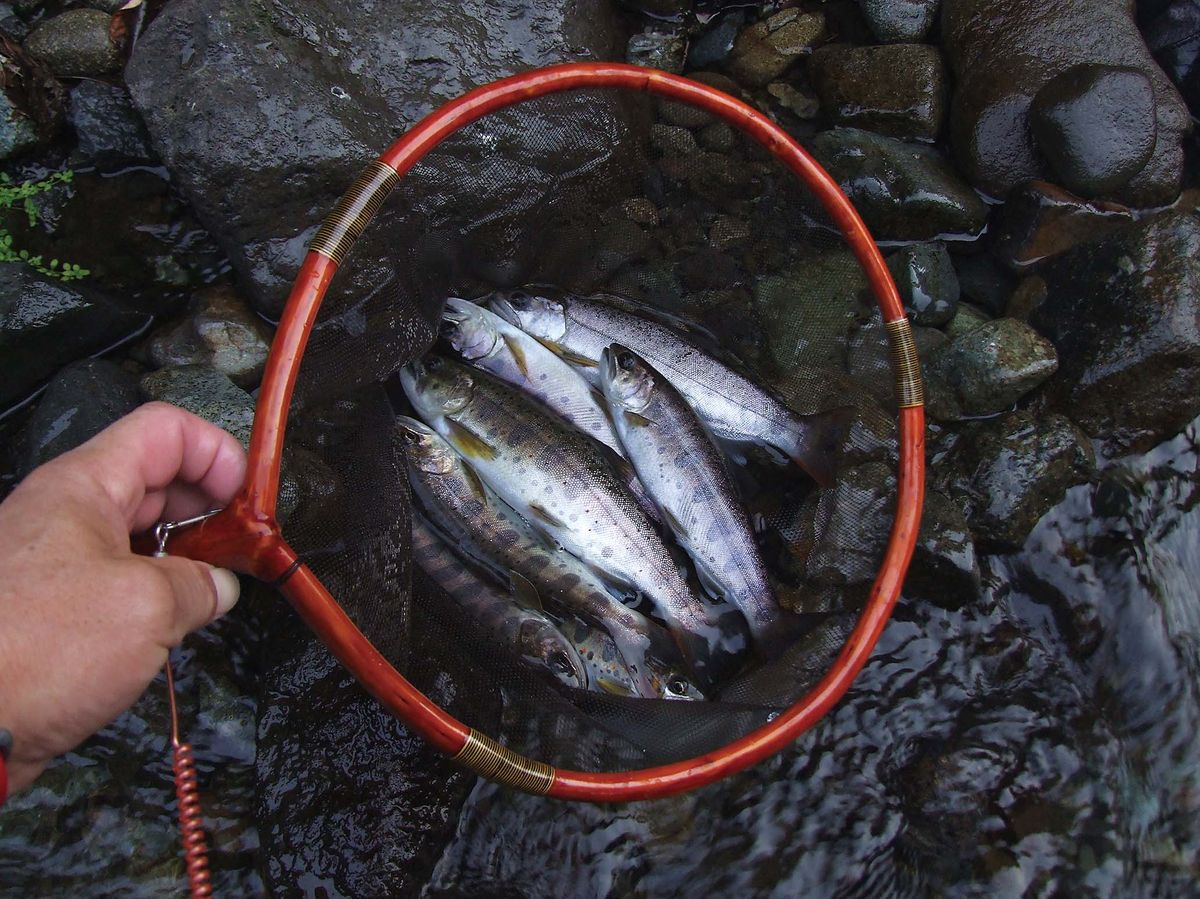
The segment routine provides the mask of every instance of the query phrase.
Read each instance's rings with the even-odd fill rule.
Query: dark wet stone
[[[203,365],[226,375],[237,385],[249,389],[257,386],[264,368],[269,350],[270,332],[264,323],[251,312],[230,286],[218,286],[201,291],[194,299],[189,315],[181,321],[151,338],[149,352],[156,366],[166,368],[188,365]]]
[[[729,74],[742,85],[749,87],[761,87],[778,78],[798,60],[809,53],[826,35],[824,16],[819,13],[803,13],[793,8],[781,11],[764,20],[744,28],[739,34],[726,64]]]
[[[904,587],[906,594],[912,593],[945,608],[958,608],[976,598],[981,584],[981,573],[972,535],[962,511],[950,498],[934,489],[926,492],[917,542]]]
[[[44,21],[25,39],[24,46],[29,54],[43,61],[56,75],[76,77],[105,75],[120,70],[122,63],[122,50],[124,42],[124,27],[119,20],[102,11],[93,9],[72,9]]]
[[[1046,283],[1046,298],[1030,320],[1057,345],[1062,368],[1051,389],[1052,400],[1090,433],[1122,450],[1140,451],[1179,431],[1200,412],[1200,249],[1200,223],[1193,214],[1173,213],[1139,224],[1100,241],[1081,245],[1047,264],[1039,273]]]
[[[76,135],[78,152],[87,160],[104,163],[142,162],[155,160],[148,133],[125,88],[86,78],[79,82],[70,92],[69,121]]]
[[[114,363],[100,358],[73,363],[64,368],[50,381],[24,431],[24,438],[28,451],[25,468],[26,472],[80,445],[138,406],[141,400],[136,376]]]
[[[1063,185],[1086,198],[1116,192],[1144,167],[1153,153],[1155,145],[1156,112],[1153,86],[1147,77],[1135,69],[1098,65],[1078,65],[1052,78],[1035,95],[1031,109],[1031,121],[1040,149]]]
[[[65,92],[48,68],[41,62],[25,53],[20,46],[6,36],[0,34],[0,54],[3,58],[0,68],[0,160],[32,151],[51,142],[60,130],[64,119]]]
[[[950,463],[955,473],[949,482],[949,492],[964,508],[969,525],[979,541],[987,547],[1008,550],[1019,548],[1038,520],[1062,499],[1067,489],[1088,479],[1094,471],[1095,460],[1087,436],[1065,416],[1053,414],[1037,417],[1025,409],[980,427]]]
[[[786,82],[773,82],[767,86],[767,93],[778,101],[780,105],[802,119],[814,119],[820,111],[820,103],[816,97]]]
[[[881,41],[888,42],[919,41],[930,31],[937,16],[940,0],[857,0],[874,33]]]
[[[727,289],[736,286],[744,277],[739,266],[731,256],[717,250],[702,250],[681,260],[675,268],[680,282],[687,291],[716,290]]]
[[[987,209],[976,193],[962,181],[945,159],[933,148],[906,143],[859,129],[837,128],[820,134],[812,141],[811,150],[818,160],[841,185],[877,240],[927,240],[946,235],[978,233],[986,223]]]
[[[104,351],[134,336],[146,327],[150,319],[148,315],[127,310],[90,288],[43,279],[21,264],[0,264],[0,369],[5,375],[0,381],[0,411],[25,398],[61,367],[69,363]]]
[[[1177,90],[1153,62],[1132,17],[1132,5],[1125,0],[1066,0],[1048,5],[1040,0],[1011,0],[999,7],[991,0],[961,0],[946,5],[942,19],[945,52],[957,81],[950,112],[950,137],[958,162],[973,185],[998,198],[1025,181],[1050,179],[1050,174],[1036,150],[1029,114],[1033,98],[1049,81],[1082,63],[1123,67],[1142,73],[1154,87],[1157,142],[1149,162],[1111,198],[1131,206],[1150,206],[1170,203],[1179,193],[1183,164],[1182,137],[1191,127],[1191,119]]]
[[[1195,115],[1200,109],[1200,50],[1200,6],[1192,0],[1175,0],[1157,15],[1143,30],[1145,40],[1155,59],[1182,93]]]
[[[992,317],[981,310],[964,302],[960,302],[955,315],[943,329],[946,335],[952,339],[975,329],[991,321]]]
[[[651,127],[650,139],[651,146],[664,156],[688,156],[697,152],[698,146],[695,138],[689,130],[681,126],[656,124]]]
[[[1044,280],[1035,274],[1022,279],[1017,285],[1010,298],[1004,314],[1009,317],[1028,322],[1034,311],[1046,300],[1046,285]]]
[[[687,69],[698,69],[722,63],[732,50],[739,31],[745,23],[746,15],[744,11],[735,9],[714,17],[703,32],[692,40],[688,49],[687,62]]]
[[[955,255],[953,259],[962,297],[995,316],[1003,314],[1007,306],[1009,297],[1015,285],[1015,278],[1011,273],[997,264],[991,254],[979,253],[971,255]]]
[[[824,110],[835,123],[870,130],[900,138],[936,139],[945,116],[946,90],[944,63],[936,47],[915,43],[875,47],[825,46],[814,52],[809,69]]]
[[[681,19],[689,13],[694,5],[692,0],[618,0],[618,4],[640,14],[660,19],[675,20]]]
[[[317,225],[356,176],[393,138],[437,106],[491,80],[539,65],[589,58],[611,59],[622,42],[610,4],[596,0],[566,5],[548,0],[495,3],[472,0],[447,16],[443,4],[421,0],[334,7],[298,0],[281,3],[204,0],[165,7],[138,41],[125,73],[130,92],[168,169],[232,261],[244,293],[259,310],[277,316]],[[387,282],[437,261],[442,232],[474,277],[506,281],[532,278],[545,240],[544,221],[554,205],[547,197],[571,195],[572,172],[591,179],[608,176],[613,200],[618,200],[631,171],[632,124],[617,92],[600,100],[594,95],[565,96],[532,118],[495,120],[487,136],[512,150],[503,166],[479,138],[461,140],[427,166],[424,188],[413,175],[398,190],[415,194],[412,205],[390,202],[356,244],[352,264],[343,266],[326,305],[378,292]],[[420,324],[401,337],[413,352],[433,336],[437,310],[429,300]],[[433,187],[429,177],[454,188]]]
[[[626,62],[633,64],[678,74],[683,71],[688,47],[686,37],[681,33],[647,31],[630,37],[626,50]]]
[[[142,376],[139,388],[146,399],[164,401],[182,408],[226,430],[248,448],[253,423],[255,404],[253,397],[233,383],[226,375],[201,365],[189,365],[176,368],[164,369]]]
[[[698,136],[699,143],[705,148],[720,153],[727,153],[734,149],[737,139],[730,125],[724,122],[714,122],[702,128]]]
[[[1047,182],[1031,182],[1017,188],[1008,196],[999,217],[993,244],[996,255],[1017,271],[1060,254],[1082,242],[1099,238],[1132,221],[1132,215],[1127,208],[1103,201],[1089,202]]]
[[[951,258],[944,244],[936,242],[909,246],[889,256],[887,262],[913,324],[934,327],[948,323],[955,316],[960,293],[959,283]]]
[[[1054,346],[1026,324],[1009,318],[1000,318],[981,325],[954,337],[949,345],[930,361],[925,370],[931,385],[929,412],[935,419],[945,421],[994,414],[1007,410],[1019,399],[1040,385],[1057,370],[1058,364]]]

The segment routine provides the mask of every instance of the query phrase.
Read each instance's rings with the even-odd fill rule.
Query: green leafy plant
[[[0,210],[10,210],[19,205],[25,214],[30,227],[37,226],[38,212],[34,199],[38,194],[46,192],[61,184],[70,184],[73,178],[73,171],[69,169],[54,173],[40,181],[26,181],[16,185],[6,173],[0,173]],[[14,237],[6,226],[0,225],[0,262],[22,262],[44,275],[64,281],[79,280],[89,275],[90,271],[74,263],[64,263],[52,258],[47,263],[40,254],[35,255],[26,250],[14,246]]]

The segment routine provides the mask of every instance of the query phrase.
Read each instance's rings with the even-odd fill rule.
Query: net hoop
[[[437,748],[479,775],[528,792],[564,799],[606,802],[656,798],[695,789],[760,762],[802,735],[839,701],[870,656],[898,598],[917,537],[924,494],[924,417],[921,379],[912,332],[895,285],[867,228],[837,184],[792,137],[752,107],[710,86],[660,71],[618,63],[573,63],[537,69],[481,86],[429,114],[367,166],[317,232],[295,281],[273,342],[256,409],[246,482],[227,510],[172,539],[171,552],[250,574],[280,589],[303,619],[358,681],[395,715]],[[896,382],[899,452],[896,511],[884,556],[859,620],[829,671],[814,688],[769,723],[715,751],[671,764],[628,771],[595,773],[561,769],[518,755],[454,718],[422,694],[381,655],[281,535],[275,516],[287,415],[304,350],[326,290],[343,258],[396,183],[443,139],[488,113],[545,95],[584,88],[628,88],[696,106],[749,136],[789,168],[819,200],[864,270],[884,320]]]

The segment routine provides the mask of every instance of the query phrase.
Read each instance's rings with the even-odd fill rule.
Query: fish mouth
[[[518,312],[516,308],[508,298],[498,293],[492,295],[488,302],[489,308],[496,314],[510,324],[516,326],[520,326],[520,320]]]
[[[448,297],[445,301],[442,316],[443,323],[450,323],[454,325],[459,325],[471,318],[472,310],[478,310],[477,305],[466,300],[456,297]]]

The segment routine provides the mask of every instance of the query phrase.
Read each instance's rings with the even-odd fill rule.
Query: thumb
[[[240,594],[240,583],[236,575],[226,569],[216,568],[208,564],[178,557],[163,557],[149,560],[167,576],[174,599],[173,635],[177,643],[190,631],[200,628],[228,612],[236,603]]]

